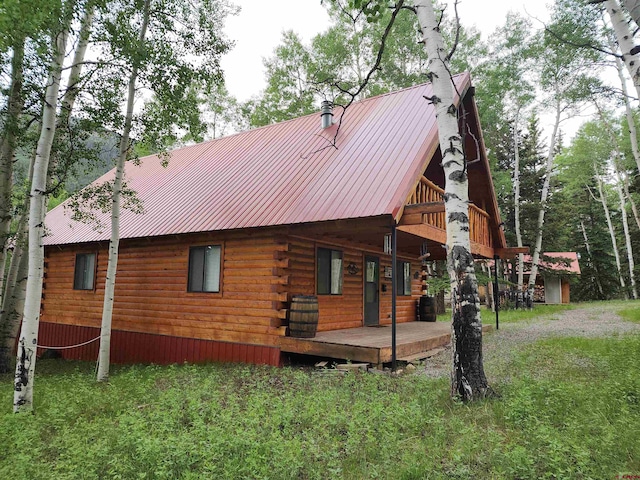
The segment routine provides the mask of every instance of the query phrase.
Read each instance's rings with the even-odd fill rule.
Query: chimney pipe
[[[332,111],[333,109],[333,105],[331,101],[325,100],[321,104],[321,124],[323,129],[330,127],[333,123],[332,119],[333,115]]]

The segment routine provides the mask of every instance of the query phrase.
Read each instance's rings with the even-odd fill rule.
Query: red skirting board
[[[243,344],[151,334],[114,330],[111,339],[111,362],[124,364],[141,363],[170,364],[174,363],[235,362],[281,366],[280,348],[274,347]],[[76,345],[92,340],[100,335],[100,328],[40,322],[38,341],[38,355],[42,354],[47,347],[56,347]],[[58,350],[65,359],[97,361],[99,339],[89,344],[74,348]]]

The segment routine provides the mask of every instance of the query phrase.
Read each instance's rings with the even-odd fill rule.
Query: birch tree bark
[[[15,379],[14,404],[14,412],[30,412],[33,407],[33,392],[41,298],[42,292],[44,257],[44,218],[46,211],[46,190],[48,166],[56,127],[56,115],[63,63],[67,44],[68,33],[66,29],[54,36],[52,42],[53,50],[47,85],[41,131],[37,147],[32,183],[30,193],[29,224],[29,263],[24,312],[18,348]]]
[[[98,362],[97,381],[107,381],[109,377],[110,359],[110,345],[115,284],[116,280],[120,233],[119,232],[120,204],[124,167],[130,149],[129,138],[132,125],[133,111],[139,66],[135,61],[128,81],[127,104],[125,122],[121,138],[112,195],[111,226],[111,233],[107,271],[106,276]],[[142,55],[142,46],[145,39],[149,21],[150,0],[145,0],[143,11],[143,17],[138,40],[138,47]]]
[[[638,26],[640,26],[640,0],[622,0],[622,4],[626,9],[631,17]]]
[[[594,269],[595,275],[595,281],[599,292],[602,298],[604,298],[604,293],[602,285],[599,277],[599,273],[591,252],[590,244],[588,238],[585,226],[582,220],[580,222],[581,230],[585,242],[585,246],[589,260]]]
[[[532,260],[532,264],[528,284],[529,293],[531,298],[533,298],[535,284],[542,247],[544,219],[547,207],[547,203],[553,166],[558,131],[561,118],[561,107],[560,100],[556,100],[556,112],[554,125],[549,145],[545,173],[545,177],[541,194],[541,200],[537,223],[536,236],[536,240]]]
[[[7,249],[12,218],[12,202],[13,166],[18,138],[19,120],[24,104],[23,83],[24,53],[25,39],[21,38],[14,44],[11,65],[11,80],[7,102],[6,112],[3,116],[2,137],[0,141],[0,267],[0,298],[4,287],[5,269]],[[0,299],[0,305],[2,305],[2,297]]]
[[[523,245],[521,232],[520,215],[520,169],[519,146],[519,136],[518,123],[520,108],[517,107],[514,122],[513,134],[514,156],[514,172],[513,176],[514,188],[514,216],[517,247],[522,247]],[[518,254],[518,271],[517,284],[519,298],[521,297],[523,289],[524,279],[524,255],[521,253]]]
[[[605,7],[610,18],[620,50],[636,91],[637,98],[640,99],[640,56],[636,53],[631,53],[634,49],[633,35],[626,18],[623,13],[622,9],[617,0],[605,0]]]
[[[24,253],[24,243],[27,235],[26,222],[26,216],[22,216],[19,222],[8,272],[7,273],[2,305],[0,313],[0,373],[8,373],[11,368],[11,358],[20,326],[24,304],[27,276],[28,258]]]
[[[19,332],[26,292],[26,259],[22,260],[27,241],[28,231],[28,216],[29,202],[27,198],[24,205],[23,212],[19,217],[14,249],[7,277],[4,299],[0,313],[0,373],[5,365],[8,367],[12,350],[15,343],[15,339]],[[93,4],[88,4],[83,15],[77,44],[70,70],[66,89],[62,99],[60,113],[57,118],[54,137],[68,126],[79,91],[79,83],[82,75],[83,65],[89,42],[89,37],[94,14],[94,8]],[[58,154],[52,150],[47,171],[47,186],[51,184],[58,159]],[[32,182],[35,158],[31,159],[28,177]]]
[[[483,366],[482,343],[482,327],[478,289],[470,247],[468,209],[468,184],[462,139],[458,127],[457,110],[454,104],[454,87],[449,70],[443,41],[432,2],[428,0],[414,1],[421,34],[428,60],[428,66],[433,88],[433,96],[430,100],[435,106],[445,179],[445,192],[444,197],[447,222],[447,265],[451,281],[452,315],[452,346],[453,366],[451,376],[451,395],[466,401],[483,398],[490,392]]]
[[[625,107],[625,112],[633,157],[636,163],[639,175],[640,173],[640,151],[638,147],[638,138],[637,131],[633,115],[627,87],[626,80],[624,76],[622,63],[619,58],[615,57],[616,67],[620,81]]]
[[[640,215],[638,211],[637,206],[629,190],[629,181],[628,176],[624,173],[619,172],[622,182],[622,187],[624,191],[626,199],[629,201],[634,218],[639,230],[640,228]]]
[[[635,268],[632,246],[627,216],[625,198],[621,184],[621,179],[618,172],[618,181],[616,184],[616,188],[619,198],[622,221],[626,247],[629,271],[630,282],[633,299],[638,299],[638,293],[636,283],[634,270]]]
[[[627,298],[626,283],[623,276],[619,252],[617,244],[617,241],[610,213],[604,193],[601,176],[597,172],[597,167],[594,167],[595,172],[595,178],[598,186],[599,198],[597,199],[603,207],[612,244],[620,285]]]

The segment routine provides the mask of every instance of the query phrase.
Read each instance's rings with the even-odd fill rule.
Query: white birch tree
[[[594,261],[586,229],[582,219],[580,222],[581,231],[584,239],[586,251],[589,258],[589,261],[593,266],[596,273],[595,280],[601,299],[604,297],[604,290],[598,274],[597,267]]]
[[[483,367],[482,336],[482,325],[477,282],[470,246],[468,208],[468,182],[466,170],[466,163],[454,100],[455,89],[448,66],[448,58],[433,5],[430,0],[414,1],[414,5],[427,57],[433,89],[433,97],[429,100],[435,105],[440,146],[443,155],[442,164],[445,176],[445,209],[447,221],[447,264],[451,283],[452,313],[452,354],[451,395],[467,401],[485,397],[490,391]]]
[[[619,48],[635,89],[637,97],[640,100],[640,57],[633,41],[633,34],[626,16],[617,0],[606,0],[604,4],[612,25]]]
[[[17,219],[17,228],[13,240],[13,251],[9,268],[6,277],[6,282],[0,315],[0,331],[1,335],[0,352],[0,372],[3,366],[9,366],[11,352],[18,334],[22,317],[27,279],[27,258],[23,258],[27,244],[29,198],[26,198],[21,213]],[[66,88],[62,98],[54,132],[57,143],[61,143],[60,136],[65,136],[64,132],[68,130],[71,117],[77,97],[80,91],[80,85],[84,61],[89,42],[89,37],[94,11],[94,6],[90,1],[86,6],[80,25],[75,51],[66,84]],[[47,190],[53,182],[52,178],[61,153],[52,149],[47,172]],[[31,181],[33,177],[35,155],[31,160],[27,177]]]
[[[594,165],[595,177],[597,183],[599,196],[596,198],[594,195],[594,199],[600,202],[604,211],[611,242],[616,264],[620,286],[623,292],[625,292],[625,296],[627,296],[626,291],[626,283],[624,279],[616,235],[606,197],[603,186],[603,181],[598,171],[598,167]]]
[[[109,377],[111,334],[115,285],[116,279],[120,234],[120,204],[125,162],[130,153],[130,135],[134,110],[134,105],[139,65],[134,63],[129,76],[126,105],[126,111],[124,125],[121,137],[112,194],[111,215],[111,233],[107,271],[106,275],[98,361],[97,376],[97,381],[107,381]],[[136,49],[142,54],[149,21],[150,9],[150,0],[145,0],[143,7],[141,25]]]
[[[222,33],[224,18],[237,11],[222,0],[179,1],[175,0],[135,0],[103,14],[109,27],[102,32],[111,48],[119,54],[115,56],[116,67],[104,78],[107,101],[118,105],[123,99],[126,106],[124,116],[113,112],[107,125],[120,134],[120,139],[114,179],[107,187],[108,201],[102,196],[105,190],[100,185],[95,188],[96,196],[82,209],[100,208],[109,203],[111,216],[111,233],[103,305],[97,375],[97,381],[107,381],[109,377],[111,338],[120,238],[120,221],[122,208],[132,208],[140,213],[143,207],[130,200],[136,194],[126,187],[124,175],[125,162],[137,159],[133,146],[132,131],[137,129],[141,143],[169,159],[167,147],[177,139],[177,129],[187,131],[191,139],[200,140],[206,129],[200,120],[199,97],[193,92],[195,86],[209,92],[223,82],[219,61],[221,56],[231,46]],[[143,89],[153,96],[139,116],[135,113],[134,104],[139,89]],[[122,91],[122,71],[128,72],[127,90]],[[92,194],[89,187],[82,194]],[[121,38],[129,39],[123,44]]]
[[[626,209],[626,204],[625,197],[623,192],[622,183],[619,172],[617,172],[617,177],[616,190],[618,194],[625,241],[627,255],[631,293],[634,299],[638,299],[638,294],[634,272],[635,266],[633,254],[633,250],[631,240]]]
[[[23,412],[32,410],[37,344],[43,276],[44,252],[43,238],[44,234],[44,220],[46,209],[47,172],[56,126],[57,110],[62,71],[69,33],[68,26],[63,24],[60,30],[52,35],[52,58],[49,71],[40,136],[38,142],[30,194],[29,221],[29,263],[23,319],[18,348],[16,366],[14,400],[14,412]]]

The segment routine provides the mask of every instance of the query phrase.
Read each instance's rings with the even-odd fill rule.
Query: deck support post
[[[496,330],[500,329],[499,328],[499,293],[498,272],[498,262],[500,257],[498,255],[494,255],[494,304],[496,319]]]
[[[397,250],[397,232],[395,220],[392,225],[392,309],[391,313],[392,327],[392,371],[395,372],[397,367],[396,362],[397,362],[396,351],[396,307],[397,285],[397,260],[396,252]]]

